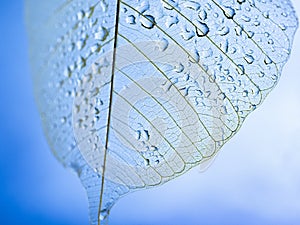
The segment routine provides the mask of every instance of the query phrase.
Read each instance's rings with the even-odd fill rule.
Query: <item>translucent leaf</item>
[[[125,0],[121,1],[89,0],[51,0],[45,1],[27,0],[26,8],[35,95],[49,144],[57,158],[66,166],[75,170],[87,191],[89,202],[91,224],[107,223],[109,211],[118,198],[131,191],[160,185],[186,172],[191,168],[198,165],[205,169],[223,145],[238,131],[247,115],[259,106],[278,81],[283,67],[290,54],[292,41],[297,25],[297,18],[289,0],[204,0],[200,1],[180,0]]]

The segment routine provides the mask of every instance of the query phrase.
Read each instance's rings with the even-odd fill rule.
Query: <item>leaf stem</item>
[[[111,118],[112,106],[112,102],[114,86],[115,65],[116,63],[117,42],[117,36],[119,27],[119,23],[120,7],[121,1],[117,0],[116,7],[115,25],[114,42],[113,51],[112,66],[111,77],[110,92],[109,101],[108,114],[108,118],[106,134],[103,163],[102,176],[99,207],[98,210],[98,225],[102,224],[100,218],[101,214],[101,210],[103,202],[104,187],[105,177],[106,162],[108,145],[109,139],[110,126]]]

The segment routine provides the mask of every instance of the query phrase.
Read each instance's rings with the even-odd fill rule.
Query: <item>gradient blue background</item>
[[[213,164],[206,172],[201,174],[197,167],[187,174],[158,188],[133,193],[121,199],[112,210],[110,224],[115,225],[244,225],[291,225],[300,224],[300,76],[299,68],[300,58],[300,36],[299,31],[296,36],[292,56],[284,71],[280,82],[262,106],[248,118],[240,132],[225,146]],[[32,91],[27,53],[26,35],[23,18],[23,1],[19,0],[1,1],[0,16],[0,157],[0,225],[88,225],[87,202],[85,192],[76,176],[61,166],[51,154],[42,132],[38,114],[35,107]],[[300,1],[293,1],[296,9],[300,15]]]

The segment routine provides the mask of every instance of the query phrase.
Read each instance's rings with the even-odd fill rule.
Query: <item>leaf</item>
[[[94,0],[52,0],[46,1],[26,0],[26,15],[29,34],[30,50],[36,99],[47,138],[54,154],[64,165],[75,170],[87,191],[89,202],[91,224],[107,223],[109,211],[115,202],[122,196],[131,191],[160,185],[186,172],[196,165],[201,165],[204,170],[220,149],[240,128],[246,117],[259,106],[277,83],[284,65],[290,55],[292,40],[298,24],[296,16],[290,1],[258,0],[205,0],[201,1],[181,0],[131,0],[116,1]]]

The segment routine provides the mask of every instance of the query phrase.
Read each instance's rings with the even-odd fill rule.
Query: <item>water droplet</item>
[[[96,40],[105,41],[105,40],[107,37],[109,33],[107,29],[104,27],[100,27],[96,33],[95,32],[94,37]]]
[[[233,82],[234,80],[234,78],[233,77],[229,75],[227,78],[227,79],[229,82]]]
[[[107,219],[109,214],[109,210],[103,209],[105,210],[101,210],[99,217],[100,221],[106,220]]]
[[[201,9],[198,15],[198,17],[202,20],[206,20],[207,18],[207,12],[206,11],[202,9],[202,11]]]
[[[219,31],[218,29],[218,34],[222,36],[223,36],[227,35],[230,31],[229,27],[227,26],[222,27]]]
[[[62,125],[63,124],[66,123],[67,119],[66,117],[62,117],[61,120]]]
[[[228,39],[225,39],[223,43],[221,43],[221,46],[220,46],[223,52],[226,53],[228,52],[229,48],[229,44]]]
[[[193,63],[198,63],[200,59],[199,52],[195,49],[191,51],[191,55],[189,56],[189,60]]]
[[[280,22],[279,26],[284,32],[287,28],[287,26],[285,24],[281,23]]]
[[[264,33],[265,37],[269,37],[270,35],[270,33],[266,32]]]
[[[250,22],[251,20],[251,18],[245,15],[242,15],[241,19],[245,21],[246,22]]]
[[[260,26],[260,21],[255,21],[254,24],[256,26]]]
[[[272,63],[273,62],[269,56],[266,56],[264,60],[264,63],[267,65]]]
[[[85,13],[82,9],[81,11],[77,13],[77,20],[82,20],[84,18],[85,14]]]
[[[243,31],[242,27],[238,26],[234,26],[236,27],[234,29],[237,36],[241,36],[242,35],[242,31]]]
[[[253,104],[252,103],[250,107],[253,111],[254,110],[257,108],[257,105]]]
[[[269,39],[268,42],[268,44],[273,45],[274,44],[274,40],[273,39]]]
[[[76,45],[78,50],[82,50],[86,44],[86,40],[84,39],[82,39],[78,41],[77,40]]]
[[[220,112],[224,115],[226,115],[228,112],[227,107],[225,106],[221,106]]]
[[[145,165],[148,166],[150,165],[150,160],[147,158],[145,158]]]
[[[132,25],[135,24],[136,24],[136,19],[134,15],[129,15],[128,17],[127,15],[126,21],[127,23]]]
[[[210,47],[209,49],[201,51],[201,56],[205,58],[208,58],[212,56],[213,55],[213,51]]]
[[[249,54],[245,55],[244,60],[245,58],[245,60],[248,64],[252,64],[254,61],[254,57],[251,55],[247,55]]]
[[[240,75],[244,75],[245,73],[245,69],[243,65],[239,64],[238,66],[237,64],[237,71]]]
[[[194,31],[188,30],[185,28],[183,30],[182,28],[181,34],[180,32],[182,38],[186,41],[187,41],[193,38],[195,35]]]
[[[209,31],[209,29],[206,23],[203,23],[199,21],[197,21],[195,22],[196,28],[196,33],[198,37],[202,37],[207,35]]]
[[[184,7],[192,10],[197,11],[200,9],[200,4],[194,1],[186,1],[183,5]]]
[[[140,140],[141,138],[141,132],[142,131],[138,130],[135,132],[135,136],[136,140]]]
[[[225,7],[222,9],[225,16],[229,19],[233,19],[233,17],[234,17],[236,13],[234,9],[230,7]]]
[[[168,40],[164,38],[161,39],[161,40],[157,42],[157,46],[160,51],[162,52],[166,50],[168,48],[169,44]]]
[[[100,110],[96,107],[94,109],[94,114],[96,115],[100,114]]]
[[[252,31],[248,31],[247,34],[248,38],[253,38],[254,34],[254,32]]]
[[[264,13],[263,11],[263,16],[268,19],[269,17],[269,11],[265,11]]]
[[[177,17],[178,16],[168,16],[166,20],[165,25],[169,28],[173,25],[178,23],[179,21]]]
[[[278,76],[275,74],[274,73],[271,77],[272,80],[277,81],[278,80]]]
[[[148,29],[152,29],[155,25],[156,24],[155,19],[152,15],[145,15],[141,17],[140,20],[142,26]]]
[[[184,68],[183,64],[180,63],[174,66],[174,71],[178,73],[179,73],[183,72]]]
[[[148,1],[144,1],[140,3],[139,4],[139,8],[138,6],[136,10],[140,12],[142,14],[148,10],[149,10],[150,6]]]
[[[142,130],[141,132],[141,136],[144,140],[148,141],[150,139],[150,135],[148,130]]]
[[[81,69],[85,67],[86,65],[86,59],[83,57],[78,57],[77,62],[76,60],[76,65],[78,69]]]
[[[63,73],[65,77],[69,77],[69,79],[72,75],[72,72],[70,68],[71,67],[67,67],[64,71],[64,73]]]
[[[242,94],[243,97],[248,97],[248,91],[246,90],[244,90]]]
[[[265,75],[266,74],[262,71],[260,71],[259,76],[261,78],[263,78]]]

